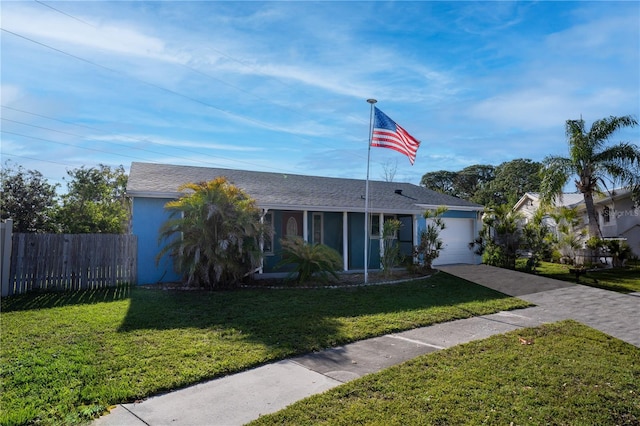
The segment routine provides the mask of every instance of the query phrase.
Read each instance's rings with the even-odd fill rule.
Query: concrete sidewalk
[[[240,425],[255,419],[262,415],[275,412],[299,400],[362,376],[400,363],[420,355],[513,330],[571,318],[625,341],[640,347],[640,297],[621,294],[483,265],[457,265],[439,268],[443,271],[534,303],[535,307],[454,321],[374,338],[282,361],[196,385],[191,387],[151,398],[140,403],[118,405],[110,414],[95,421],[95,426],[116,425]]]

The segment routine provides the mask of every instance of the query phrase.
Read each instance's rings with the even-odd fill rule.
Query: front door
[[[284,237],[303,237],[303,213],[294,211],[285,211],[282,215],[282,230]]]

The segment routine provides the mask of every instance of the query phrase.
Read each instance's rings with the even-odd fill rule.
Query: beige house
[[[640,205],[632,200],[631,191],[627,189],[622,188],[613,190],[608,193],[594,196],[595,205],[598,218],[598,225],[603,237],[607,239],[621,239],[627,242],[636,256],[640,256]],[[581,217],[581,227],[586,227],[588,220],[583,195],[579,193],[566,193],[554,203],[555,207],[562,207],[575,208]],[[536,193],[525,193],[515,205],[513,210],[520,213],[526,223],[530,220],[540,205],[540,196]],[[544,220],[551,229],[555,229],[555,223],[552,218],[548,217]]]

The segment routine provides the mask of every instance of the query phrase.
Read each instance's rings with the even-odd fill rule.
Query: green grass
[[[640,261],[631,261],[623,268],[618,268],[604,269],[587,273],[579,277],[580,284],[625,293],[636,292],[640,292]],[[570,266],[547,262],[542,262],[537,268],[536,274],[560,280],[572,282],[576,283],[576,276],[569,271]],[[525,273],[524,266],[524,262],[518,262],[518,269]]]
[[[174,292],[136,288],[126,288],[66,294],[34,294],[2,299],[0,363],[2,390],[0,397],[0,424],[72,424],[86,421],[100,414],[111,404],[131,401],[290,356],[388,333],[450,320],[528,306],[527,302],[512,298],[440,272],[431,278],[396,285],[338,289],[245,290],[222,292]]]
[[[573,321],[565,321],[496,336],[416,358],[405,363],[362,378],[296,403],[277,413],[259,418],[250,425],[351,425],[358,424],[381,425],[545,425],[640,425],[640,349]],[[534,340],[532,345],[521,345],[518,336]]]

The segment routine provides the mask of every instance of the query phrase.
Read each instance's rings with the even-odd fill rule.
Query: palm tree
[[[566,130],[569,146],[569,157],[553,156],[547,156],[543,161],[541,192],[543,202],[549,204],[553,199],[561,197],[564,186],[572,176],[576,177],[574,181],[578,191],[583,194],[588,218],[588,226],[590,237],[601,237],[594,205],[594,194],[601,192],[601,186],[608,177],[617,179],[636,190],[640,189],[640,150],[636,145],[624,142],[618,143],[612,146],[606,146],[610,136],[620,128],[637,126],[638,122],[631,116],[625,116],[619,117],[612,116],[595,121],[587,133],[584,120],[566,120]]]
[[[231,287],[237,285],[245,275],[251,272],[259,265],[261,258],[259,239],[262,234],[259,211],[255,205],[255,201],[246,195],[243,191],[231,184],[222,176],[211,181],[200,183],[189,183],[180,187],[180,191],[189,190],[193,191],[175,201],[167,203],[165,208],[171,212],[171,218],[163,224],[160,230],[160,239],[168,241],[156,258],[160,259],[165,253],[170,253],[174,260],[174,264],[188,286],[219,287]]]

